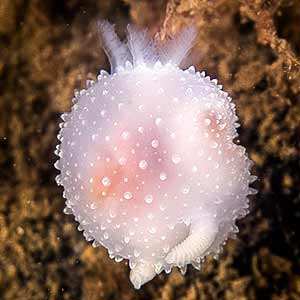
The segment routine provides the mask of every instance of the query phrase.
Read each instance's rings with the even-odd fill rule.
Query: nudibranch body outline
[[[250,172],[252,164],[243,147],[234,143],[238,125],[234,105],[228,95],[216,81],[211,79],[202,72],[196,72],[193,66],[183,71],[179,66],[192,45],[197,32],[191,27],[186,29],[176,38],[160,48],[144,33],[129,25],[127,45],[120,41],[109,22],[101,21],[99,27],[102,45],[111,65],[111,74],[101,70],[96,82],[89,81],[86,89],[76,93],[71,112],[62,114],[63,121],[58,137],[60,141],[55,153],[60,157],[54,166],[61,171],[56,180],[58,184],[63,186],[66,203],[65,213],[74,215],[87,241],[93,241],[93,247],[101,245],[108,249],[109,255],[117,261],[127,259],[131,268],[130,279],[136,289],[164,270],[169,273],[173,266],[178,266],[184,274],[187,265],[191,264],[199,270],[206,255],[217,255],[228,237],[238,231],[235,220],[247,214],[249,205],[248,195],[256,193],[249,185],[256,179]]]

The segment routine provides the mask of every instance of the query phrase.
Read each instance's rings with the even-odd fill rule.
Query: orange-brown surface
[[[300,69],[300,1],[258,0],[173,0],[168,2],[163,0],[90,0],[86,1],[32,0],[0,0],[0,299],[9,300],[75,299],[94,300],[121,299],[252,300],[256,299],[275,300],[300,299]],[[240,118],[240,141],[246,146],[255,165],[254,172],[260,178],[256,184],[259,194],[252,198],[251,213],[239,222],[240,232],[237,240],[230,240],[219,260],[209,259],[200,272],[190,268],[184,278],[176,269],[169,275],[160,275],[136,292],[129,282],[127,263],[116,263],[109,259],[104,249],[91,247],[77,230],[75,221],[62,213],[64,205],[61,188],[57,187],[54,180],[57,173],[53,166],[56,159],[54,153],[60,113],[70,109],[73,89],[84,87],[86,79],[94,79],[100,68],[108,68],[107,61],[99,45],[95,23],[100,18],[105,18],[117,24],[117,29],[124,36],[124,27],[129,21],[146,28],[153,34],[161,30],[157,38],[162,38],[176,32],[185,25],[194,22],[199,32],[196,44],[187,62],[215,77],[234,98]]]

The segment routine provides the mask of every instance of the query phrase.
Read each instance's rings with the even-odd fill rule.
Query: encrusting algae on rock
[[[196,36],[196,31],[192,26],[184,30],[174,39],[160,47],[143,32],[128,25],[127,44],[120,41],[110,23],[101,20],[99,27],[102,45],[111,65],[111,74],[101,70],[96,82],[89,81],[87,89],[78,92],[73,100],[72,112],[63,114],[56,154],[60,157],[54,166],[62,172],[57,177],[57,183],[63,186],[66,203],[65,213],[73,214],[86,239],[93,242],[94,246],[102,245],[108,249],[109,255],[117,261],[128,259],[131,270],[130,279],[136,289],[164,270],[168,273],[176,265],[184,274],[188,263],[199,269],[206,255],[217,256],[228,237],[239,231],[234,222],[248,213],[249,206],[247,196],[257,191],[248,186],[257,178],[250,173],[251,163],[243,147],[233,142],[237,135],[238,119],[235,113],[235,106],[228,95],[216,81],[202,73],[196,72],[194,66],[182,71],[180,65],[190,49]]]

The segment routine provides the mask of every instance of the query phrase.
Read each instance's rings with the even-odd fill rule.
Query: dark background
[[[0,0],[0,299],[9,300],[75,299],[90,300],[126,299],[247,300],[257,299],[270,300],[300,299],[300,177],[300,11],[300,1],[173,0],[168,2],[163,0],[86,1],[32,0]],[[184,278],[175,268],[170,275],[161,274],[137,292],[129,282],[127,264],[111,261],[104,249],[91,247],[77,230],[73,218],[62,213],[64,205],[61,188],[56,186],[54,179],[58,173],[53,166],[56,158],[53,152],[57,143],[59,114],[70,109],[73,91],[84,87],[87,79],[95,79],[100,69],[108,69],[108,63],[100,47],[95,23],[101,17],[116,23],[118,32],[124,37],[124,26],[130,22],[149,30],[152,35],[160,29],[162,34],[170,35],[191,22],[195,23],[199,32],[196,44],[189,58],[197,68],[218,79],[235,101],[241,125],[240,140],[255,163],[254,172],[259,178],[255,185],[259,192],[251,201],[251,213],[238,222],[240,231],[236,240],[230,240],[218,262],[209,258],[200,272],[190,268]]]

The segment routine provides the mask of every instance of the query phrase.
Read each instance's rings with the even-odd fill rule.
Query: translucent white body
[[[190,46],[180,51],[169,48],[171,61],[163,64],[159,61],[155,62],[159,54],[145,55],[141,52],[144,47],[140,46],[134,48],[134,40],[143,40],[152,47],[143,33],[129,29],[129,48],[117,40],[117,51],[109,47],[115,37],[111,25],[103,22],[100,26],[101,35],[108,54],[119,52],[111,61],[114,72],[111,76],[103,71],[96,83],[91,84],[77,95],[71,112],[64,115],[59,138],[61,142],[56,152],[60,157],[55,166],[62,172],[57,178],[58,184],[63,185],[67,205],[65,212],[74,214],[88,242],[94,240],[93,246],[101,245],[107,248],[111,257],[119,261],[124,258],[129,260],[131,269],[130,279],[137,289],[163,270],[169,272],[172,266],[178,266],[185,272],[187,264],[191,263],[198,268],[206,255],[219,253],[221,247],[230,232],[236,232],[235,220],[247,213],[248,204],[247,196],[255,191],[248,186],[256,178],[250,175],[251,161],[247,158],[244,147],[235,144],[233,140],[236,136],[237,118],[230,98],[215,81],[195,71],[193,67],[183,72],[178,65]],[[192,30],[187,33],[193,39]]]

